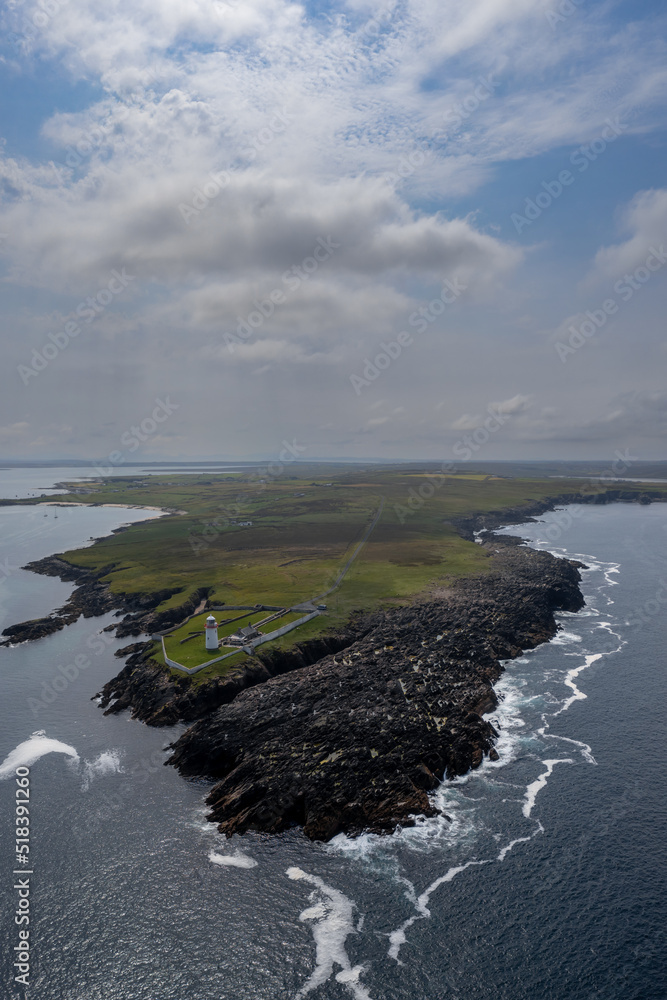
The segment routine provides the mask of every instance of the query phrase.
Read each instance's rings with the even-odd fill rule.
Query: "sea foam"
[[[208,858],[211,863],[221,866],[232,867],[246,869],[251,869],[258,866],[258,862],[238,851],[231,855],[224,855],[212,850],[208,853]]]
[[[94,780],[108,775],[122,772],[121,759],[121,753],[116,749],[102,752],[99,756],[92,761],[85,761],[83,767],[83,775],[82,790],[87,791]]]
[[[17,767],[22,766],[30,767],[42,757],[50,753],[62,753],[76,761],[80,758],[75,748],[55,739],[48,738],[43,730],[32,734],[29,739],[21,743],[13,750],[7,756],[0,766],[0,779],[6,778],[13,774]]]
[[[300,913],[300,921],[314,921],[312,932],[316,947],[316,965],[311,975],[294,999],[299,1000],[332,978],[346,986],[356,1000],[372,1000],[369,992],[359,981],[364,969],[363,965],[352,966],[345,948],[345,941],[349,935],[356,932],[353,916],[355,907],[354,902],[316,876],[309,874],[297,867],[290,867],[286,873],[291,880],[307,882],[316,888],[310,894],[311,905]],[[334,975],[334,965],[339,966],[341,971]]]
[[[577,747],[586,763],[597,764],[590,747],[586,742],[549,733],[550,722],[587,696],[577,685],[576,681],[583,672],[603,658],[619,651],[624,644],[612,621],[602,619],[594,628],[608,632],[620,641],[616,648],[595,653],[580,649],[575,652],[565,652],[564,656],[576,656],[581,659],[579,665],[558,675],[560,681],[571,693],[564,699],[544,690],[540,695],[530,695],[522,689],[527,686],[527,679],[516,675],[517,668],[529,662],[532,651],[517,660],[505,662],[506,672],[496,688],[501,700],[492,722],[500,732],[497,748],[500,758],[497,762],[485,761],[478,770],[441,786],[435,796],[438,806],[443,807],[446,789],[451,792],[456,784],[481,783],[488,787],[492,768],[501,768],[528,749],[532,740],[557,739]],[[429,902],[433,893],[471,868],[504,861],[517,845],[526,843],[545,831],[541,823],[532,816],[538,795],[546,786],[557,765],[562,763],[573,764],[573,759],[563,757],[540,760],[545,770],[525,786],[523,798],[518,800],[524,822],[528,819],[533,825],[532,832],[514,837],[501,848],[496,856],[472,860],[449,867],[445,874],[436,879],[418,896],[414,891],[406,893],[416,912],[389,935],[389,957],[400,963],[399,954],[407,939],[407,932],[415,922],[430,917]],[[586,561],[588,567],[583,572],[587,578],[601,576],[604,580],[592,590],[609,604],[614,602],[604,590],[618,583],[613,577],[619,573],[619,564],[600,562],[582,553],[575,557]],[[536,701],[553,706],[554,710],[540,712],[542,726],[527,732],[521,709]],[[583,641],[581,635],[562,626],[551,645],[576,648]],[[590,600],[583,613],[577,613],[579,619],[600,617],[600,612]],[[404,831],[400,836],[403,843],[410,843],[412,831]],[[573,618],[575,613],[562,612],[558,617],[562,621]],[[556,675],[547,672],[543,680],[554,680]],[[438,821],[429,820],[432,834]],[[563,550],[562,555],[573,558]]]

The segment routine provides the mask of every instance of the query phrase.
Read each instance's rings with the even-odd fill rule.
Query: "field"
[[[217,653],[205,649],[205,638],[203,634],[194,634],[203,632],[206,620],[210,612],[206,611],[192,619],[179,628],[165,636],[164,640],[167,657],[187,667],[191,668],[218,655],[222,656],[234,649],[233,645],[222,645]],[[258,626],[260,632],[266,634],[293,622],[304,616],[303,612],[289,612],[263,625],[260,623],[275,613],[264,611],[256,611],[245,613],[236,611],[227,615],[217,612],[213,613],[219,625],[218,632],[219,639],[223,639],[235,633],[238,629],[252,624]],[[222,670],[227,671],[226,661],[224,666],[220,665]]]
[[[237,605],[265,604],[286,607],[318,598],[327,604],[327,613],[276,641],[282,648],[344,622],[352,611],[410,602],[417,594],[429,594],[455,577],[488,572],[488,556],[482,548],[461,538],[450,522],[458,516],[507,508],[562,493],[591,490],[586,480],[510,478],[478,473],[473,469],[460,476],[412,466],[339,466],[294,464],[280,478],[254,473],[120,477],[72,486],[77,495],[62,495],[62,501],[157,506],[175,513],[130,527],[87,548],[63,553],[72,564],[92,569],[110,568],[104,578],[117,593],[150,592],[173,586],[181,589],[159,608],[179,605],[196,587],[209,587],[211,603]],[[369,528],[384,501],[381,517],[339,587],[323,598]],[[626,483],[622,489],[649,493],[660,486]],[[185,657],[189,642],[178,647]]]

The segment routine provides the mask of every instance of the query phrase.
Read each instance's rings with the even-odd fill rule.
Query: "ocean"
[[[665,897],[667,804],[664,625],[667,602],[667,504],[567,508],[508,531],[539,547],[581,560],[586,607],[578,614],[559,614],[561,629],[554,640],[508,663],[498,687],[499,760],[439,788],[434,796],[449,817],[424,820],[391,836],[338,837],[328,845],[310,843],[297,829],[276,837],[254,833],[228,841],[204,820],[207,783],[185,780],[163,762],[184,726],[155,730],[123,715],[104,717],[93,697],[123,664],[113,653],[124,644],[101,631],[114,615],[80,621],[40,641],[0,650],[0,675],[3,688],[0,769],[2,996],[47,1000],[374,1000],[663,1000],[667,995],[667,902]],[[72,585],[22,571],[27,561],[83,544],[127,522],[154,516],[156,512],[116,508],[0,508],[0,627],[46,614],[66,600]],[[61,478],[51,470],[0,470],[0,497],[45,491]],[[29,867],[16,860],[16,768],[29,775]],[[29,928],[29,990],[14,981],[16,955],[26,957],[26,941],[18,932]]]

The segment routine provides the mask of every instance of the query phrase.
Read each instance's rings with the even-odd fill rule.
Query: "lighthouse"
[[[218,634],[218,624],[214,616],[209,615],[206,621],[205,634],[205,644],[207,650],[217,650],[219,645]]]

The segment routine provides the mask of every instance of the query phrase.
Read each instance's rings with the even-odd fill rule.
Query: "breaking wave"
[[[363,965],[352,966],[345,948],[346,937],[355,932],[354,917],[355,904],[339,891],[325,884],[323,880],[296,867],[290,867],[286,873],[291,880],[307,882],[315,887],[309,897],[312,905],[302,911],[299,918],[302,922],[313,921],[312,932],[316,947],[316,962],[314,970],[308,980],[296,995],[295,1000],[299,1000],[331,978],[347,987],[356,1000],[372,1000],[370,993],[359,981],[364,969]],[[341,971],[334,975],[334,965],[341,967]]]
[[[42,757],[50,753],[60,753],[64,754],[73,760],[79,760],[79,755],[75,748],[55,739],[48,738],[44,731],[37,731],[31,735],[29,739],[21,743],[13,750],[7,756],[0,766],[0,779],[6,778],[13,774],[17,767],[22,766],[30,767]]]
[[[238,868],[249,869],[257,867],[258,862],[237,850],[233,855],[223,855],[211,850],[208,855],[208,858],[211,863],[221,866],[236,867]]]
[[[429,918],[431,896],[455,879],[470,877],[480,868],[504,862],[513,850],[545,831],[534,812],[539,798],[559,765],[596,764],[592,749],[587,743],[550,732],[551,722],[587,696],[577,684],[583,674],[620,650],[624,644],[608,609],[613,602],[607,590],[618,583],[619,563],[606,563],[585,554],[558,553],[585,562],[584,575],[588,606],[579,614],[564,612],[557,616],[561,628],[550,645],[559,647],[559,658],[542,659],[539,649],[526,652],[521,658],[503,663],[506,669],[496,688],[500,703],[491,721],[500,733],[496,746],[499,761],[485,760],[478,770],[442,784],[433,794],[433,802],[442,814],[433,818],[415,817],[415,826],[401,830],[389,838],[370,834],[354,839],[341,834],[329,843],[326,850],[379,870],[406,888],[404,894],[415,912],[388,934],[388,956],[401,965],[400,952],[414,923]],[[401,860],[406,849],[411,853],[442,853],[452,861],[420,894],[406,877]],[[507,766],[514,763],[533,772],[528,780],[513,783]],[[493,833],[489,825],[502,815],[502,825],[510,834]],[[555,756],[554,751],[563,742],[564,756]],[[564,658],[574,657],[578,662],[571,668]],[[497,850],[489,850],[489,842],[500,841]],[[532,761],[541,769],[536,774]],[[542,668],[537,671],[536,655]]]

